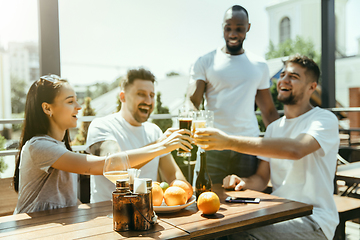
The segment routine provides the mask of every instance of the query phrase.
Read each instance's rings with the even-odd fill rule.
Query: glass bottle
[[[199,195],[203,192],[213,191],[212,190],[212,182],[209,174],[207,170],[206,163],[206,155],[205,151],[201,149],[200,156],[200,169],[195,185],[195,189],[196,199],[198,199]]]
[[[112,194],[113,216],[113,229],[116,231],[128,231],[132,227],[133,217],[133,212],[132,208],[131,199],[126,196],[131,196],[131,193],[129,189],[129,183],[128,179],[119,179],[121,180],[116,180],[116,189]]]

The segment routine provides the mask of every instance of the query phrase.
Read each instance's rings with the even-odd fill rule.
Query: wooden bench
[[[340,222],[336,229],[335,233],[334,240],[345,240],[345,225],[346,221],[355,219],[360,218],[360,199],[353,198],[344,196],[334,195],[334,198],[339,215],[340,221]]]
[[[13,212],[15,209],[17,203],[18,195],[15,191],[12,185],[13,179],[14,178],[3,178],[1,179],[0,180],[0,216],[9,215],[13,214]]]

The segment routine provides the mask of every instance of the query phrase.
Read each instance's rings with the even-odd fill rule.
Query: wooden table
[[[295,218],[312,214],[312,205],[292,201],[267,194],[251,190],[241,191],[225,191],[220,184],[215,184],[213,189],[218,195],[221,202],[220,209],[215,215],[209,216],[204,216],[198,211],[195,203],[184,210],[170,215],[163,214],[159,215],[162,221],[167,222],[184,230],[190,234],[191,239],[208,239],[223,236],[262,226]],[[239,197],[256,197],[261,199],[260,204],[250,204],[226,203],[224,199],[228,196]]]
[[[118,233],[112,230],[112,220],[106,216],[112,212],[111,201],[90,204],[84,204],[77,207],[71,207],[27,214],[22,214],[0,217],[0,239],[80,239],[84,238],[89,239],[163,239],[207,239],[269,224],[312,214],[312,206],[307,204],[292,201],[259,192],[249,190],[236,192],[234,191],[224,191],[220,185],[215,185],[214,190],[218,195],[221,200],[220,210],[215,215],[209,216],[204,216],[197,210],[196,203],[178,212],[170,214],[158,214],[159,220],[157,224],[149,231],[131,231]],[[225,203],[226,196],[236,196],[257,197],[261,198],[260,204],[243,204]]]
[[[348,187],[345,192],[341,195],[347,195],[355,188],[356,188],[359,183],[360,185],[360,162],[354,162],[349,164],[339,165],[337,168],[336,179],[345,181]]]

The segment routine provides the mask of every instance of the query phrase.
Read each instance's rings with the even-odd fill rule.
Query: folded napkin
[[[149,179],[143,178],[135,178],[134,181],[134,191],[132,192],[137,193],[146,193],[148,192],[147,185],[147,180]]]
[[[129,184],[134,184],[134,179],[139,177],[141,170],[139,169],[131,168],[126,171],[128,171],[129,179]]]

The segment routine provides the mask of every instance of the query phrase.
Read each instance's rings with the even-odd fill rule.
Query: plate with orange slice
[[[179,211],[194,203],[196,199],[195,195],[192,195],[185,204],[180,205],[168,206],[166,204],[164,200],[160,206],[153,206],[154,211],[158,213],[170,213]]]

